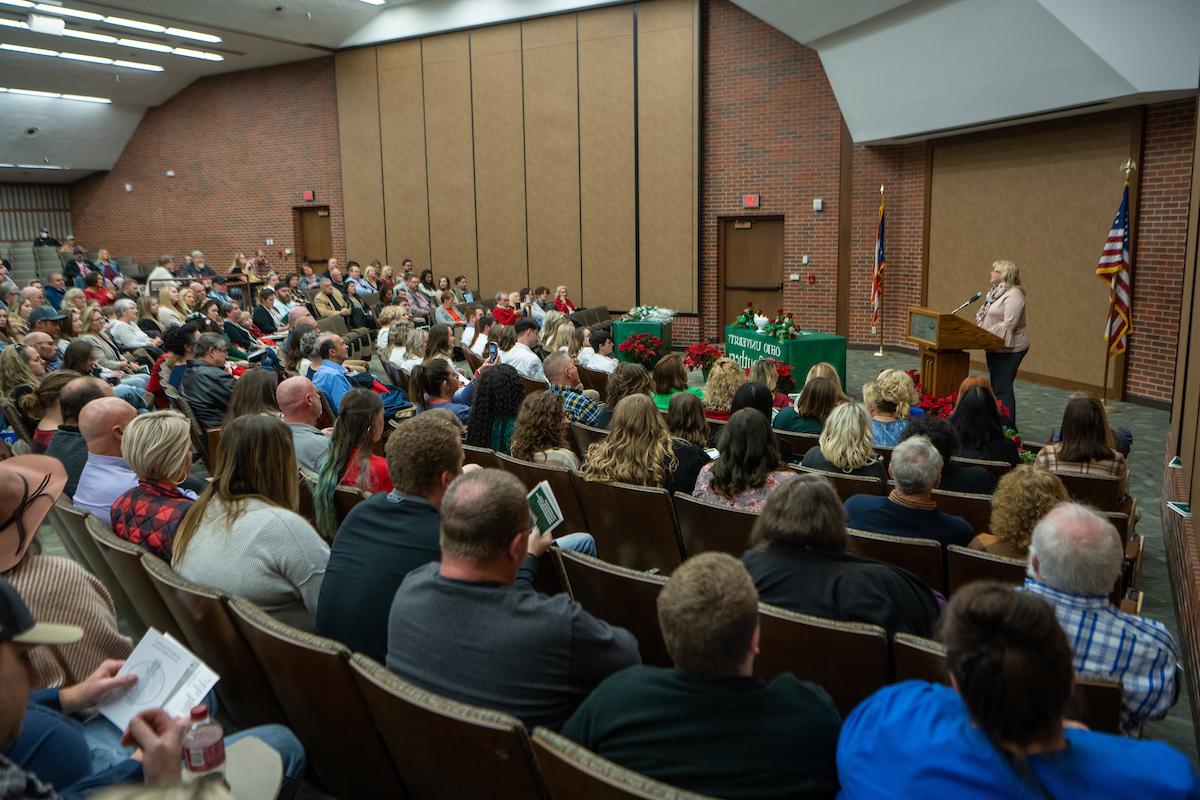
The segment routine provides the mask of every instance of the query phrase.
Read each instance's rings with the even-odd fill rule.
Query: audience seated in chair
[[[1053,507],[1069,499],[1067,491],[1059,476],[1033,464],[1024,464],[1011,470],[1000,479],[992,496],[989,532],[977,535],[970,543],[970,547],[996,555],[1023,559],[1027,557],[1034,527]]]
[[[193,347],[194,357],[187,362],[187,371],[183,374],[182,385],[183,393],[202,428],[206,430],[220,427],[235,386],[235,378],[224,369],[230,344],[219,334],[207,333],[202,335]]]
[[[132,406],[116,397],[103,397],[89,403],[80,411],[79,428],[89,450],[73,499],[73,506],[100,519],[106,526],[109,522],[111,509],[117,498],[137,484],[138,476],[121,455],[122,438],[126,428],[137,415]]]
[[[323,409],[319,393],[312,381],[305,377],[295,376],[282,381],[276,389],[276,401],[282,414],[282,419],[291,431],[298,467],[314,473],[318,471],[320,460],[330,447],[330,437],[314,426],[321,416]]]
[[[623,397],[634,394],[645,394],[652,397],[653,385],[651,375],[641,363],[625,362],[618,366],[608,378],[606,396],[593,427],[608,429],[616,406]],[[660,410],[667,410],[665,405]]]
[[[644,394],[631,394],[620,400],[611,422],[609,435],[590,446],[585,456],[583,475],[588,480],[623,483],[665,489],[672,493],[676,491],[690,492],[703,465],[696,448],[685,441],[673,438],[663,418],[650,398]]]
[[[706,502],[754,511],[760,510],[771,493],[781,484],[795,477],[796,473],[788,469],[780,454],[779,446],[768,419],[758,409],[747,407],[734,413],[718,434],[717,448],[720,454],[716,460],[703,466],[700,471],[692,495]]]
[[[968,384],[978,376],[973,376],[963,380],[950,422],[958,431],[960,439],[959,455],[966,458],[993,461],[1003,461],[1015,466],[1022,462],[1016,444],[1004,434],[1004,421],[998,409],[998,402],[986,378],[979,377],[980,384]]]
[[[586,348],[581,348],[578,358],[580,364],[586,368],[599,372],[612,373],[617,369],[620,363],[612,355],[614,348],[614,343],[610,330],[601,328],[590,332]]]
[[[408,390],[408,396],[417,407],[419,412],[435,408],[442,408],[453,414],[465,424],[469,418],[474,392],[474,381],[463,387],[461,378],[451,362],[444,358],[436,358],[412,365]]]
[[[901,632],[930,637],[939,612],[938,602],[930,588],[904,569],[847,553],[846,515],[836,491],[828,479],[812,473],[800,475],[782,484],[767,500],[752,532],[751,546],[743,558],[763,602],[822,618],[879,625],[890,633]]]
[[[780,430],[798,433],[820,434],[829,415],[840,402],[838,384],[826,378],[816,377],[805,384],[794,404],[780,410],[773,420],[773,427]]]
[[[32,438],[31,450],[36,454],[44,454],[63,422],[61,411],[60,397],[63,390],[70,382],[82,375],[78,372],[61,369],[46,375],[38,382],[36,390],[22,399],[25,413],[36,426],[30,431]],[[31,336],[44,336],[44,334],[31,334]]]
[[[943,464],[941,457],[930,441],[925,436],[914,436],[896,446],[887,470],[897,483],[888,496],[856,495],[845,500],[849,528],[890,535],[934,539],[945,545],[953,544],[964,546],[972,540],[974,533],[969,523],[961,517],[938,512],[932,491],[938,487]]]
[[[951,460],[959,451],[959,439],[957,430],[950,422],[932,415],[920,415],[911,418],[901,434],[901,441],[914,436],[924,436],[934,445],[942,459],[943,465],[938,489],[948,491],[978,494],[991,494],[996,488],[997,478],[983,466],[957,463]]]
[[[119,495],[112,504],[108,517],[115,535],[143,547],[169,563],[171,559],[172,543],[178,525],[196,498],[196,493],[180,486],[188,479],[192,465],[192,454],[189,421],[176,411],[160,411],[136,417],[129,422],[120,441],[122,457],[138,478],[136,485]]]
[[[728,357],[721,357],[710,368],[701,396],[704,402],[706,417],[718,421],[728,421],[732,414],[733,399],[738,390],[747,380],[745,373],[741,366]]]
[[[329,401],[335,411],[340,408],[343,396],[352,389],[344,364],[350,353],[345,342],[339,334],[326,332],[319,335],[314,342],[312,357],[313,372],[310,377],[317,388]]]
[[[1082,505],[1067,502],[1052,509],[1035,527],[1029,551],[1029,575],[1024,588],[1052,605],[1073,651],[1075,672],[1109,677],[1123,684],[1122,730],[1134,734],[1146,720],[1162,719],[1178,699],[1180,650],[1173,637],[1160,622],[1119,611],[1108,598],[1121,573],[1124,555],[1118,533],[1112,524]]]
[[[845,720],[838,745],[838,773],[842,798],[991,797],[1181,798],[1195,796],[1197,776],[1186,757],[1160,742],[1142,742],[1090,731],[1065,719],[1074,677],[1070,647],[1049,606],[1036,596],[991,582],[975,582],[957,592],[944,613],[939,637],[945,645],[952,686],[910,680],[884,688],[858,706]]]
[[[759,651],[758,595],[744,567],[728,554],[705,553],[688,560],[673,573],[657,598],[658,621],[675,669],[639,665],[607,679],[589,695],[563,727],[563,734],[599,755],[650,777],[682,788],[724,798],[830,797],[837,787],[834,753],[841,720],[827,692],[786,672],[768,683],[753,676],[755,657]]]
[[[579,470],[579,460],[568,444],[567,437],[570,421],[565,410],[562,395],[548,392],[531,394],[525,397],[520,409],[510,446],[510,453],[515,458],[530,462],[555,464],[573,470]]]
[[[884,369],[875,380],[863,386],[862,391],[864,402],[871,417],[873,443],[879,446],[893,446],[897,444],[910,417],[924,413],[914,405],[919,399],[913,380],[905,372],[895,369]]]
[[[330,440],[330,446],[320,461],[317,484],[313,492],[318,528],[326,538],[332,538],[337,529],[335,494],[338,486],[352,487],[368,493],[390,492],[393,488],[386,459],[372,452],[375,444],[381,440],[385,423],[382,401],[375,393],[367,389],[355,388],[345,394]]]
[[[392,433],[387,442],[387,464],[394,490],[375,494],[353,507],[334,537],[316,614],[316,632],[340,642],[381,662],[387,655],[388,611],[402,581],[409,572],[440,557],[439,533],[441,500],[452,481],[463,472],[462,426],[442,413],[428,413],[409,420]]]
[[[79,429],[79,415],[85,405],[98,398],[114,396],[111,386],[101,379],[89,376],[74,378],[65,386],[59,396],[59,405],[63,420],[46,449],[46,455],[51,456],[63,463],[67,473],[67,482],[64,488],[64,496],[73,497],[88,456],[87,445]]]
[[[282,422],[262,414],[239,418],[223,429],[211,483],[181,521],[173,543],[172,564],[183,578],[249,600],[289,625],[311,631],[329,550],[314,528],[298,513],[299,475],[289,430]]]
[[[810,448],[803,458],[803,466],[827,472],[876,478],[883,482],[887,480],[887,472],[882,460],[873,448],[871,418],[862,404],[851,401],[838,404],[829,414],[821,432],[818,445]]]
[[[550,384],[549,393],[561,395],[569,420],[587,425],[595,425],[599,417],[600,405],[596,400],[586,395],[581,385],[577,366],[570,356],[563,352],[555,351],[548,356],[543,365],[546,378]]]
[[[41,554],[41,543],[36,537],[39,525],[61,493],[66,480],[65,470],[57,460],[46,456],[24,455],[0,461],[0,516],[9,521],[0,530],[0,575],[20,593],[34,615],[81,627],[82,639],[75,643],[40,647],[29,653],[36,676],[34,689],[60,688],[83,681],[107,659],[124,659],[132,650],[131,640],[120,632],[113,600],[98,579],[73,559]]]
[[[502,351],[500,355],[501,363],[512,366],[523,376],[532,380],[548,380],[541,361],[531,348],[537,341],[539,329],[536,323],[531,320],[524,319],[517,322],[513,328],[516,340],[510,349]]]
[[[474,384],[476,389],[468,421],[465,443],[472,446],[488,448],[498,452],[508,454],[517,416],[525,395],[520,376],[513,366],[505,364],[497,364],[481,372]]]
[[[593,618],[565,594],[545,597],[531,588],[536,559],[551,545],[551,536],[532,529],[526,488],[512,474],[486,469],[467,472],[452,482],[441,503],[441,562],[422,566],[407,575],[396,594],[389,614],[387,667],[404,679],[449,698],[514,714],[530,728],[540,724],[558,730],[587,694],[608,675],[639,663],[637,642],[629,632]],[[463,643],[469,642],[472,656],[464,658]]]
[[[1103,404],[1094,396],[1084,393],[1077,393],[1071,396],[1064,411],[1061,432],[1063,441],[1046,445],[1038,452],[1036,463],[1052,471],[1072,474],[1111,476],[1119,478],[1118,489],[1122,496],[1128,496],[1129,472],[1125,458],[1115,447],[1113,433],[1109,426]]]

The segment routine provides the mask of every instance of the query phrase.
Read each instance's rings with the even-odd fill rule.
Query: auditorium
[[[1190,0],[101,0],[0,0],[0,798],[698,800],[1200,797],[1200,541],[1189,504],[1200,479],[1200,3]]]

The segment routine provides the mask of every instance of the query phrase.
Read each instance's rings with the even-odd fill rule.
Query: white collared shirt
[[[532,350],[521,342],[517,342],[510,350],[500,353],[500,363],[512,365],[521,375],[534,380],[546,380],[541,361]]]

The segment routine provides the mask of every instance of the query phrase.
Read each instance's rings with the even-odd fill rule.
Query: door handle
[[[773,285],[734,285],[726,284],[724,288],[727,290],[750,291],[783,291],[783,281]]]

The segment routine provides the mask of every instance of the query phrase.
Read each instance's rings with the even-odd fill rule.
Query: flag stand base
[[[884,357],[886,354],[882,348],[872,353],[873,356],[878,357]]]

